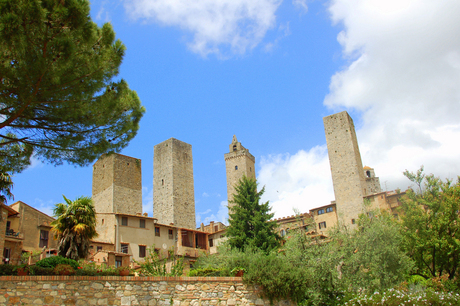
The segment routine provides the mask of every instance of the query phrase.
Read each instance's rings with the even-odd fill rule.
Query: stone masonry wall
[[[131,214],[142,213],[142,189],[141,160],[119,154],[111,154],[109,155],[102,155],[93,166],[93,175],[92,194],[95,207],[97,213],[122,213]]]
[[[258,286],[246,286],[239,277],[117,277],[110,276],[100,277],[53,276],[0,276],[0,305],[144,305],[167,306],[190,306],[213,305],[220,306],[247,305],[268,306],[271,302],[258,296],[260,292]],[[295,305],[288,301],[274,302],[274,305]]]
[[[244,175],[250,178],[256,178],[255,169],[255,159],[253,155],[239,143],[234,135],[232,143],[230,146],[230,152],[225,154],[224,155],[226,166],[227,186],[228,206],[230,210],[234,203],[230,203],[233,199],[233,194],[236,192],[234,187]]]
[[[335,114],[323,118],[327,145],[337,209],[338,216],[338,220],[343,222],[347,226],[351,226],[353,219],[357,219],[359,214],[362,213],[364,190],[366,186],[361,158],[353,122],[351,118],[346,111]]]
[[[178,227],[196,229],[193,168],[192,146],[186,143],[173,138],[171,138],[153,147],[154,149],[154,217],[157,218],[159,223],[168,225],[171,223]]]

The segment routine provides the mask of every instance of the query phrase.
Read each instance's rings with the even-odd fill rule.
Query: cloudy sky
[[[91,17],[100,25],[109,21],[127,50],[120,74],[137,93],[147,110],[138,135],[122,153],[142,160],[144,210],[153,216],[153,146],[171,137],[190,143],[193,147],[195,190],[197,222],[223,221],[227,218],[225,165],[223,156],[227,151],[233,135],[256,157],[256,170],[259,184],[267,189],[263,199],[271,202],[276,217],[292,215],[294,207],[302,212],[328,203],[334,199],[322,118],[336,112],[347,110],[355,121],[363,163],[374,168],[384,190],[405,189],[411,184],[401,174],[406,169],[414,172],[423,164],[427,172],[446,178],[456,178],[460,173],[460,27],[460,0],[337,0],[325,1],[303,0],[95,0],[91,2]],[[49,214],[54,204],[62,201],[62,193],[70,198],[91,194],[92,167],[52,166],[35,162],[30,168],[14,178],[15,200],[21,200]]]

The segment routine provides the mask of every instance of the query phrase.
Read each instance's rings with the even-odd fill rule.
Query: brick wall
[[[51,276],[0,276],[0,305],[133,305],[182,306],[217,305],[221,306],[246,305],[270,305],[269,301],[258,296],[259,288],[243,284],[241,278],[235,277],[119,277],[109,276],[105,277]],[[274,305],[295,305],[288,301],[274,302]]]

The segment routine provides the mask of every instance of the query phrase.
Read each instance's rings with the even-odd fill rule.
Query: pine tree
[[[117,152],[128,145],[129,141],[136,135],[144,110],[135,91],[129,89],[128,85],[123,79],[112,81],[117,75],[125,52],[125,47],[120,40],[115,40],[115,34],[110,24],[106,23],[100,28],[92,22],[89,13],[89,1],[83,0],[1,0],[0,6],[0,164],[5,162],[6,158],[18,160],[9,165],[19,165],[11,169],[2,169],[2,173],[19,173],[25,164],[23,158],[29,160],[32,155],[42,160],[57,165],[64,161],[81,166],[88,164],[104,153],[113,151]],[[10,153],[16,149],[15,155]]]
[[[250,247],[260,249],[267,252],[278,247],[281,239],[279,235],[275,232],[276,225],[276,221],[270,221],[273,217],[275,213],[270,213],[271,209],[268,201],[264,203],[259,203],[261,197],[264,192],[264,187],[261,191],[257,192],[257,183],[255,179],[250,178],[243,176],[235,187],[235,192],[232,203],[235,204],[229,212],[229,227],[227,230],[227,234],[229,241],[231,247],[244,251],[245,248]]]

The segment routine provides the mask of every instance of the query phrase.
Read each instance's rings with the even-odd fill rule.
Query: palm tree
[[[51,224],[53,227],[54,236],[58,241],[58,254],[61,256],[77,260],[81,258],[86,258],[89,252],[90,240],[98,236],[96,229],[96,215],[94,206],[91,198],[82,196],[73,201],[70,200],[63,196],[66,203],[62,203],[56,204],[53,210],[54,216],[56,219]]]

